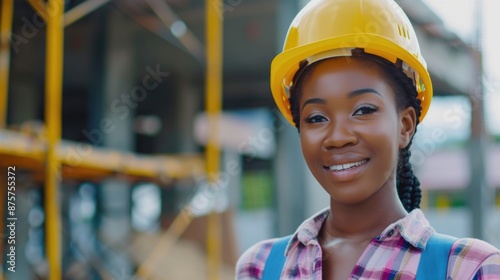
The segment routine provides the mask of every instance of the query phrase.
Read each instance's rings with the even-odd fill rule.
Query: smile
[[[343,171],[349,169],[365,164],[368,161],[366,160],[356,162],[343,164],[335,165],[330,166],[329,169],[333,171]]]

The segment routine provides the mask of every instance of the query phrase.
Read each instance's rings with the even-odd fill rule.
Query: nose
[[[323,146],[325,149],[342,148],[342,147],[355,145],[358,143],[358,139],[357,135],[353,131],[354,126],[346,122],[335,122],[337,123],[332,123],[329,129],[327,134],[324,139]]]

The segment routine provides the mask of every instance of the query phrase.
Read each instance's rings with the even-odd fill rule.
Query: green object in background
[[[429,206],[435,208],[443,209],[454,208],[460,208],[467,207],[466,194],[464,190],[455,190],[451,191],[447,190],[436,190],[438,191],[433,191],[429,193]]]
[[[270,173],[266,171],[248,171],[243,174],[242,185],[242,203],[241,208],[244,210],[253,210],[271,207],[273,199],[272,178]]]

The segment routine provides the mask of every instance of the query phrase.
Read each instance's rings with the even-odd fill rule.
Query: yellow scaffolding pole
[[[3,273],[4,261],[5,260],[4,255],[5,250],[4,249],[5,244],[7,244],[7,231],[5,227],[4,219],[5,217],[5,212],[4,214],[6,200],[7,184],[7,178],[6,173],[5,175],[7,169],[3,169],[0,173],[0,181],[1,179],[4,185],[5,183],[5,189],[0,190],[0,225],[2,230],[0,232],[2,232],[3,236],[2,235],[3,240],[0,244],[0,252],[2,252],[1,256],[0,257],[0,262],[2,265],[0,268],[0,280],[4,279]]]
[[[49,0],[48,5],[51,8],[51,12],[47,19],[47,36],[46,59],[46,82],[45,89],[46,93],[45,112],[45,118],[47,134],[47,150],[45,168],[46,183],[45,190],[46,229],[46,234],[47,254],[49,265],[49,279],[54,280],[58,280],[62,279],[61,252],[61,244],[60,240],[61,234],[60,202],[59,197],[59,186],[61,175],[61,165],[56,153],[61,140],[61,112],[63,71],[64,31],[63,21],[64,9],[64,0]]]
[[[10,58],[10,42],[12,26],[13,10],[13,0],[2,0],[2,6],[0,24],[0,128],[5,128],[7,123],[7,110],[8,96],[9,80]],[[0,229],[5,230],[4,218],[5,198],[6,200],[5,190],[1,190],[0,197]],[[2,170],[2,174],[0,175],[1,183],[6,182],[5,170]],[[0,269],[0,280],[4,279],[2,267]],[[0,262],[3,267],[4,261],[4,255],[0,256]],[[0,252],[3,252],[4,242],[0,246]]]
[[[0,98],[0,128],[6,128],[8,94],[9,80],[10,56],[10,42],[12,26],[13,8],[13,0],[3,0],[2,3],[0,29]]]
[[[223,25],[222,0],[206,0],[206,57],[207,61],[206,66],[206,109],[209,120],[209,137],[206,150],[207,177],[211,186],[215,188],[220,170],[220,153],[218,137],[219,125],[219,120],[222,104],[222,37]],[[207,238],[207,256],[208,280],[214,280],[220,279],[220,262],[221,232],[220,234],[221,223],[219,214],[213,210],[209,215],[208,219]]]

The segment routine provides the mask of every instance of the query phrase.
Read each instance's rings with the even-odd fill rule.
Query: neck
[[[372,197],[364,201],[354,205],[346,205],[340,204],[331,198],[330,207],[331,211],[322,229],[325,238],[329,239],[334,238],[338,238],[370,240],[380,234],[386,227],[400,219],[405,217],[407,213],[399,199],[395,186],[387,186],[382,188]]]

